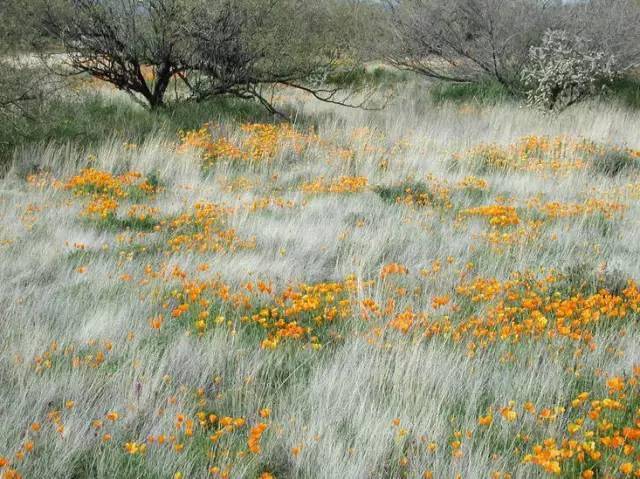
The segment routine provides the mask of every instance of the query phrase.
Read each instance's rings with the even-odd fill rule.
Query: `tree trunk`
[[[154,95],[147,99],[149,106],[151,110],[155,110],[163,108],[165,105],[162,96],[158,97]]]
[[[164,96],[167,90],[173,73],[170,64],[166,63],[163,63],[156,72],[156,76],[152,95],[149,101],[151,109],[156,109],[164,106]]]

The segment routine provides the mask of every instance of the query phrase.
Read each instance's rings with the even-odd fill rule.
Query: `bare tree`
[[[270,110],[276,111],[262,93],[263,87],[280,84],[306,90],[323,100],[347,104],[345,97],[338,98],[337,91],[319,86],[311,81],[331,68],[349,47],[344,29],[339,28],[341,1],[316,2],[309,0],[43,0],[46,5],[43,24],[49,32],[62,41],[74,72],[85,72],[114,85],[154,108],[162,106],[172,78],[186,86],[187,97],[198,100],[225,94],[257,99]]]
[[[185,71],[186,67],[182,62],[181,53],[182,30],[186,14],[183,1],[177,0],[79,0],[57,1],[44,1],[43,25],[47,32],[62,42],[69,59],[69,63],[75,72],[84,72],[112,84],[136,98],[140,95],[152,109],[163,105],[166,91],[172,77]]]
[[[567,30],[571,33],[591,41],[599,49],[615,59],[619,72],[625,72],[640,67],[640,2],[636,0],[591,0],[587,2],[578,2],[571,6],[572,20],[567,26]]]
[[[547,28],[563,21],[559,14],[559,4],[553,0],[387,0],[390,16],[390,27],[396,40],[386,54],[390,62],[399,68],[411,70],[433,78],[457,82],[470,82],[488,76],[509,87],[518,82],[519,72],[527,58],[529,46],[539,41]]]
[[[40,104],[44,96],[51,91],[52,82],[48,81],[47,74],[40,67],[35,58],[27,53],[28,47],[36,41],[28,24],[30,20],[22,7],[21,2],[14,0],[1,0],[0,5],[0,52],[0,113],[3,125],[17,116],[32,116],[34,108]]]
[[[541,45],[545,31],[562,30],[591,42],[602,52],[616,58],[616,63],[625,71],[640,65],[640,3],[636,0],[584,0],[571,2],[556,0],[385,0],[389,12],[388,29],[396,39],[383,52],[391,63],[400,68],[414,71],[429,77],[456,82],[469,82],[489,77],[516,91],[523,88],[521,72],[529,60],[529,48]]]
[[[352,61],[356,53],[349,42],[351,21],[348,3],[337,1],[332,4],[330,0],[323,2],[288,0],[273,0],[269,2],[250,2],[227,4],[223,9],[213,9],[210,4],[202,5],[189,24],[187,36],[190,40],[193,67],[191,88],[196,97],[205,97],[228,91],[238,96],[257,98],[269,111],[276,112],[265,95],[264,90],[277,84],[303,90],[323,101],[352,106],[361,106],[350,102],[350,95],[339,88],[327,88],[323,82],[324,78],[339,65],[344,65],[347,55]]]

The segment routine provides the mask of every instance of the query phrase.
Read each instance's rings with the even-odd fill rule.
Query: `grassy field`
[[[639,470],[640,291],[634,282],[640,275],[640,118],[637,111],[605,103],[587,103],[553,117],[509,102],[436,102],[410,81],[382,112],[343,109],[284,92],[279,102],[295,112],[293,124],[256,120],[250,109],[236,117],[201,108],[154,119],[111,90],[94,95],[95,115],[82,114],[63,131],[44,132],[37,142],[17,149],[9,172],[0,182],[0,474],[2,478],[427,478],[632,477]]]

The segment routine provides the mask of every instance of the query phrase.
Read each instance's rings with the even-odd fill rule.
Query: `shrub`
[[[627,173],[631,171],[640,169],[640,160],[628,151],[623,149],[606,149],[596,153],[593,157],[591,165],[595,171],[609,176],[618,176],[616,175]]]
[[[545,34],[541,45],[530,49],[529,61],[522,73],[522,79],[528,90],[527,94],[529,103],[551,110],[556,109],[563,109],[588,97],[596,94],[617,75],[614,58],[593,47],[590,42],[579,36],[570,36],[567,32],[559,30],[549,30]]]
[[[613,99],[621,103],[622,105],[633,108],[640,108],[640,79],[636,76],[629,74],[630,75],[623,76],[613,81],[609,88],[608,96]]]

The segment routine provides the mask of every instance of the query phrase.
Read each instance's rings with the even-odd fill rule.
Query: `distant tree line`
[[[167,90],[172,80],[178,81],[187,92],[186,98],[200,100],[219,95],[233,95],[244,98],[255,98],[270,109],[274,108],[263,93],[264,87],[279,84],[305,89],[323,100],[340,102],[336,90],[319,87],[319,80],[343,58],[356,56],[350,41],[349,5],[339,1],[273,0],[40,0],[39,27],[63,46],[73,71],[84,72],[114,85],[154,108],[163,107]]]
[[[1,37],[0,111],[15,110],[39,95],[34,81],[25,81],[25,65],[17,60],[19,52],[29,51],[44,54],[54,49],[64,51],[65,74],[85,73],[110,83],[153,110],[166,104],[168,91],[174,86],[173,100],[202,100],[226,94],[258,101],[272,112],[277,112],[268,94],[274,84],[303,90],[324,101],[357,107],[353,94],[325,81],[332,72],[358,67],[374,59],[434,79],[459,83],[470,83],[492,79],[511,91],[526,94],[530,102],[550,109],[565,107],[593,94],[617,76],[640,65],[640,3],[636,0],[587,0],[567,3],[560,0],[349,0],[34,0],[4,0],[0,1]]]
[[[454,82],[477,82],[489,77],[511,90],[527,93],[532,102],[551,108],[570,105],[594,92],[607,81],[640,65],[640,3],[636,0],[588,0],[569,2],[553,0],[385,0],[387,29],[392,39],[381,50],[381,55],[398,68],[409,70],[428,77]]]

